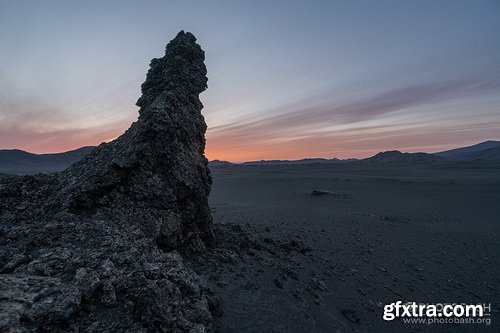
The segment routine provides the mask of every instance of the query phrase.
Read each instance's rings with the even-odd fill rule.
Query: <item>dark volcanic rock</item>
[[[311,193],[312,196],[321,196],[338,198],[342,199],[346,199],[351,198],[351,195],[347,193],[341,192],[337,192],[322,190],[313,190]]]
[[[0,178],[0,288],[1,328],[16,331],[88,331],[187,332],[192,330],[196,332],[210,331],[212,326],[210,307],[214,306],[210,293],[195,273],[185,266],[179,252],[203,251],[214,239],[208,201],[211,179],[204,154],[206,125],[202,116],[199,95],[208,86],[203,51],[192,34],[181,31],[167,46],[164,58],[153,59],[138,103],[140,117],[124,134],[112,142],[100,145],[85,158],[58,174]]]

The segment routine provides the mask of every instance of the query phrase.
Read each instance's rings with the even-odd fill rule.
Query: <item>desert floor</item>
[[[245,166],[212,167],[214,182],[210,201],[220,243],[218,248],[194,265],[220,298],[220,310],[216,320],[218,329],[223,332],[465,332],[500,331],[500,165],[471,164],[423,165],[394,165],[350,163],[340,164]],[[382,319],[384,305],[398,300],[431,303],[492,303],[491,324],[427,325],[404,324],[400,318],[388,323]],[[312,196],[313,189],[335,192],[334,196]]]

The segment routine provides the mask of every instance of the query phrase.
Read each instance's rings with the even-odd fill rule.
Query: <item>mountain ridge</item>
[[[37,154],[18,149],[8,149],[0,150],[0,172],[7,173],[13,173],[28,174],[44,172],[57,172],[65,169],[74,163],[80,160],[89,153],[94,150],[95,146],[85,146],[72,150],[59,153],[53,153]]]
[[[446,158],[452,160],[458,160],[468,161],[475,160],[496,161],[500,161],[500,141],[490,140],[486,141],[472,145],[434,153],[434,155]]]
[[[396,150],[382,151],[374,155],[367,158],[361,159],[350,158],[346,159],[332,158],[307,158],[292,160],[280,159],[247,161],[239,163],[216,159],[209,162],[210,167],[218,167],[242,165],[252,166],[253,165],[291,165],[345,163],[359,161],[379,163],[393,162],[416,163],[428,163],[452,161],[500,161],[500,141],[494,140],[488,140],[472,145],[433,153],[419,152],[415,153],[403,152]],[[51,153],[37,154],[18,149],[6,149],[0,150],[0,173],[15,174],[31,174],[43,172],[56,172],[61,171],[85,156],[93,150],[96,146],[85,146],[80,148],[60,153]]]
[[[412,153],[402,152],[398,150],[388,151],[380,152],[373,156],[362,160],[366,162],[385,163],[399,162],[420,163],[430,163],[444,161],[445,159],[441,157],[435,155],[422,152]]]

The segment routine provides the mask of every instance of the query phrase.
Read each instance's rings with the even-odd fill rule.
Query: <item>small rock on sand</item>
[[[313,196],[333,197],[337,198],[346,199],[351,197],[352,196],[347,193],[337,192],[322,190],[313,190],[311,194]]]

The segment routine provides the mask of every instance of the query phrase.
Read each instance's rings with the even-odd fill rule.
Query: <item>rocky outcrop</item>
[[[206,125],[202,116],[199,95],[208,86],[203,51],[192,34],[181,31],[167,46],[164,58],[153,59],[137,104],[140,108],[138,120],[120,137],[109,143],[103,143],[83,159],[59,174],[0,178],[0,311],[0,330],[61,332],[78,330],[84,332],[119,331],[130,330],[136,332],[202,332],[211,330],[211,310],[216,304],[215,299],[194,272],[185,266],[180,253],[202,252],[214,239],[208,201],[211,179],[204,153]]]

